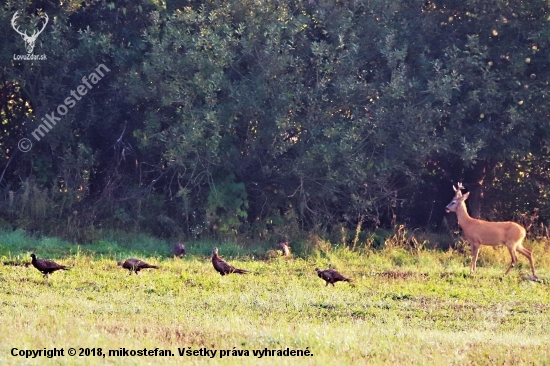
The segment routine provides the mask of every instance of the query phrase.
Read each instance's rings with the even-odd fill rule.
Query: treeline
[[[470,192],[470,213],[486,218],[522,220],[538,229],[550,218],[548,198],[550,178],[549,68],[550,17],[547,1],[465,0],[426,0],[188,1],[68,1],[60,3],[14,0],[0,7],[0,55],[3,75],[0,87],[0,205],[0,225],[83,241],[92,240],[99,229],[137,230],[162,237],[222,236],[244,234],[254,238],[300,232],[342,232],[399,224],[430,229],[441,227],[445,206],[453,195],[452,186],[461,180]],[[50,20],[35,42],[34,55],[46,55],[47,60],[27,61],[15,56],[27,54],[24,41],[10,24],[17,10],[16,26],[30,35],[42,26],[46,13]],[[54,111],[57,118],[43,134],[36,131]],[[23,137],[33,142],[30,151],[21,153],[18,144]],[[99,80],[92,75],[101,64],[108,69]]]

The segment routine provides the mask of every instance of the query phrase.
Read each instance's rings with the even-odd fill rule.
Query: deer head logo
[[[44,20],[42,28],[38,33],[34,30],[33,34],[29,36],[26,31],[24,33],[19,30],[15,25],[15,21],[18,17],[18,11],[16,11],[11,20],[11,24],[14,30],[19,33],[25,42],[25,47],[28,54],[32,54],[35,46],[35,42],[38,36],[45,28],[47,24],[49,19],[46,13],[44,13]]]

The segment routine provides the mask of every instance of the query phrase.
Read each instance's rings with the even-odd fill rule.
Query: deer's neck
[[[464,226],[468,226],[467,225],[475,220],[468,214],[465,202],[462,202],[461,204],[456,211],[458,222],[461,228],[464,229]]]

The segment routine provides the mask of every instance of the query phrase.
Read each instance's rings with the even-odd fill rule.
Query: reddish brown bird
[[[152,268],[157,269],[160,267],[153,265],[151,265],[139,259],[135,258],[130,258],[128,259],[127,259],[123,262],[117,262],[118,265],[130,271],[129,274],[131,275],[133,270],[133,273],[134,271],[136,276],[141,269]]]
[[[326,285],[327,287],[330,282],[334,287],[334,283],[341,281],[352,282],[352,280],[343,276],[337,271],[333,269],[321,270],[319,268],[315,268],[315,270],[320,278],[321,278],[326,281]]]
[[[286,237],[277,244],[277,250],[279,250],[281,251],[283,256],[290,256],[290,249],[288,245],[289,243],[289,241]]]
[[[44,278],[47,278],[49,274],[54,272],[58,270],[68,270],[69,268],[65,266],[61,265],[58,264],[51,260],[45,259],[37,259],[35,253],[31,254],[32,261],[32,265],[37,269],[43,274]]]
[[[212,256],[212,263],[216,271],[220,273],[223,276],[231,273],[244,274],[248,273],[248,271],[241,269],[236,268],[233,266],[229,264],[218,255],[218,248],[214,246]]]
[[[185,257],[186,251],[185,246],[183,243],[179,242],[173,246],[173,250],[174,256],[181,258],[183,258],[184,255]]]

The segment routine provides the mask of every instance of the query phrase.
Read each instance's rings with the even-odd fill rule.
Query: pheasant
[[[177,242],[179,243],[174,244],[173,249],[174,256],[181,258],[184,256],[185,256],[186,252],[185,246],[183,243]]]
[[[248,273],[248,271],[241,269],[236,268],[233,266],[229,264],[218,255],[218,248],[214,246],[212,256],[212,263],[216,271],[220,273],[220,275],[224,276],[224,275],[232,273],[243,274]]]
[[[285,256],[285,257],[290,255],[290,249],[288,245],[289,242],[287,238],[286,237],[277,244],[277,250],[279,250],[281,251],[283,256]]]
[[[141,269],[150,268],[158,269],[160,267],[153,265],[151,265],[139,259],[135,258],[131,258],[127,259],[123,262],[117,262],[118,265],[130,271],[129,274],[131,275],[133,270],[137,275]]]
[[[326,285],[327,287],[330,282],[334,287],[334,283],[341,281],[351,282],[352,280],[343,276],[337,271],[333,269],[321,270],[319,268],[315,268],[315,270],[320,278],[321,278],[326,281]]]
[[[58,270],[68,270],[69,268],[65,266],[61,265],[58,264],[51,260],[45,259],[37,259],[35,253],[31,254],[32,261],[32,265],[37,269],[43,274],[44,278],[47,278],[49,274],[54,272]]]

